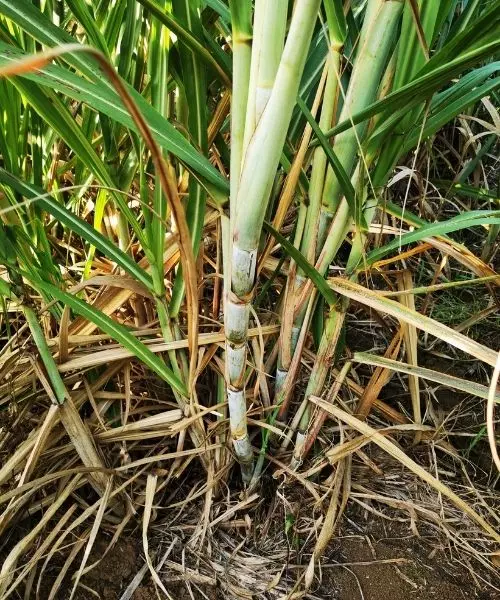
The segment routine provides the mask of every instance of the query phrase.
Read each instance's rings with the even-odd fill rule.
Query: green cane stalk
[[[282,55],[285,36],[288,0],[275,0],[271,3],[267,0],[256,0],[251,64],[246,115],[243,155],[246,150],[269,99],[272,91]]]
[[[341,1],[328,0],[324,2],[327,17],[328,31],[330,47],[327,57],[328,72],[323,99],[319,124],[321,131],[327,131],[332,126],[338,102],[341,60],[343,47],[346,36],[346,24]],[[314,152],[312,159],[312,167],[309,188],[309,205],[307,209],[304,235],[299,238],[300,250],[313,265],[317,257],[316,252],[321,201],[326,173],[327,163],[327,156],[322,148],[318,147]],[[294,322],[283,319],[280,337],[280,349],[275,384],[275,394],[278,398],[286,378],[292,357],[285,358],[282,351],[283,343],[288,343],[294,352],[304,316],[305,304],[303,310]],[[295,298],[305,280],[304,274],[299,268],[293,282],[293,293],[287,293],[283,309],[284,313],[294,310]]]
[[[402,10],[402,2],[393,0],[371,0],[368,5],[361,33],[360,46],[340,117],[341,121],[349,118],[353,111],[357,112],[374,101],[385,69],[388,55],[393,43],[393,35]],[[345,190],[329,166],[322,188],[322,205],[315,225],[311,221],[309,226],[317,228],[317,247],[321,248],[317,265],[318,271],[324,275],[341,245],[351,225],[352,214],[347,200],[343,195]],[[337,158],[347,175],[351,175],[361,141],[366,132],[367,124],[365,123],[340,134],[335,138],[334,150]],[[300,297],[300,305],[295,304],[294,310],[295,318],[292,333],[292,347],[303,324],[304,314],[309,295]],[[283,422],[286,418],[287,404],[283,403],[281,408],[279,417]],[[355,189],[358,178],[359,168],[352,175],[352,184]],[[282,383],[287,375],[281,374],[277,381]],[[303,239],[311,240],[311,234]],[[305,284],[303,277],[299,285]]]
[[[344,297],[338,304],[331,307],[324,332],[322,336],[317,355],[306,389],[304,401],[301,406],[302,412],[299,423],[291,466],[296,469],[303,461],[306,449],[311,446],[309,442],[306,446],[306,439],[311,423],[311,406],[308,399],[312,396],[320,396],[335,358],[342,329],[344,325],[345,317],[350,301]],[[364,254],[367,236],[360,228],[355,235],[349,256],[346,269],[347,273],[351,273],[350,280],[357,283],[358,273],[352,272],[362,259]],[[376,212],[377,202],[373,200],[365,212],[366,223],[371,223]]]
[[[339,121],[349,120],[352,115],[362,110],[374,101],[385,69],[388,55],[393,43],[393,38],[403,7],[401,0],[370,0],[361,33],[360,44]],[[335,214],[340,205],[346,202],[341,184],[330,166],[327,172],[323,191],[318,238],[319,248],[323,247]],[[352,175],[361,142],[365,136],[368,125],[366,121],[336,136],[334,146],[335,152],[342,166],[348,175]],[[331,244],[327,258],[339,249]],[[344,206],[341,212],[346,212]]]
[[[233,73],[233,84],[231,102],[231,134],[230,177],[230,214],[235,214],[236,208],[236,199],[238,191],[239,176],[241,169],[249,84],[252,52],[252,29],[251,20],[252,4],[251,0],[230,0],[232,31]]]
[[[243,161],[235,210],[231,215],[232,244],[230,289],[226,290],[226,358],[228,382],[227,386],[231,429],[236,455],[242,466],[243,479],[249,483],[253,468],[253,454],[247,430],[245,393],[244,384],[246,356],[246,342],[251,299],[254,291],[258,246],[267,205],[291,118],[299,85],[318,12],[320,0],[300,0],[296,3],[287,39],[270,96],[248,145]],[[264,10],[265,6],[259,2],[256,10]],[[262,16],[256,13],[256,21]]]

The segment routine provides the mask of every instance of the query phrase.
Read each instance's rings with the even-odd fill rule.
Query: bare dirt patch
[[[363,525],[367,535],[346,533],[334,539],[326,553],[321,568],[309,592],[301,597],[312,600],[489,600],[499,600],[500,593],[486,585],[482,585],[479,571],[475,581],[467,569],[450,559],[449,553],[435,546],[435,541],[424,535],[417,537],[408,532],[405,526],[399,523],[384,524],[373,521]],[[135,535],[119,541],[97,566],[81,579],[84,585],[75,596],[75,600],[85,600],[96,597],[106,600],[119,600],[131,581],[145,563],[140,541]],[[223,574],[216,570],[208,574],[215,578],[215,586],[201,586],[191,581],[189,575],[182,581],[178,571],[163,567],[160,576],[173,600],[241,600],[243,591],[250,600],[268,600],[280,597],[284,600],[288,596],[276,596],[271,589],[265,593],[248,588],[235,595],[228,593]],[[306,565],[293,564],[296,557],[290,555],[290,562],[282,565],[281,591],[292,594],[297,580],[304,572]],[[156,588],[147,572],[142,582],[133,593],[130,600],[155,600],[166,597]],[[46,600],[56,572],[45,578],[40,600]],[[101,538],[91,554],[95,561],[108,545]],[[58,596],[58,600],[68,600],[71,587],[70,577]]]

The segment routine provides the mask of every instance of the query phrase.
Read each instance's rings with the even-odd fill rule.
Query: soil
[[[461,565],[453,564],[443,550],[432,549],[425,539],[409,535],[399,523],[390,523],[387,527],[373,521],[369,527],[370,535],[346,535],[335,539],[326,553],[321,568],[321,583],[317,577],[305,599],[314,600],[442,600],[500,600],[500,594],[485,585],[479,588],[467,571]],[[119,600],[129,584],[144,563],[140,540],[136,536],[120,540],[98,566],[83,577],[82,582],[87,588],[80,588],[74,600],[85,600],[95,597],[104,600]],[[164,582],[173,600],[234,600],[218,579],[215,587],[202,587],[190,586],[190,594],[184,583]],[[166,597],[160,590],[156,591],[149,574],[145,574],[143,582],[132,595],[132,600],[157,600]],[[290,593],[298,573],[303,573],[306,566],[288,565],[283,574],[290,582]],[[53,572],[44,582],[45,589],[40,596],[40,600],[46,600],[50,588],[57,573]],[[270,600],[274,595],[252,594],[252,590],[245,590],[251,600]],[[95,560],[107,545],[100,539],[91,556]],[[69,580],[67,587],[57,595],[58,600],[67,600],[70,595],[71,586]],[[164,570],[162,580],[168,579],[173,573]],[[92,589],[97,595],[92,594],[88,589]]]
[[[336,541],[340,558],[339,562],[347,565],[343,567],[334,566],[329,567],[327,562],[323,568],[324,576],[322,584],[316,594],[317,598],[330,598],[334,600],[415,600],[463,600],[475,598],[479,600],[498,600],[500,595],[493,591],[480,590],[476,588],[468,575],[450,566],[449,559],[442,551],[430,556],[416,538],[384,538],[368,543],[368,537],[357,536]],[[401,559],[401,563],[385,563],[381,561]],[[364,565],[348,564],[366,562]]]

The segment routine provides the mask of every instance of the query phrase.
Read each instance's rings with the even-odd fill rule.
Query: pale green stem
[[[345,120],[352,114],[362,109],[374,99],[390,46],[391,37],[402,7],[401,3],[392,1],[382,2],[375,0],[369,4],[361,37],[360,56],[356,63],[340,120]],[[328,372],[338,344],[340,330],[348,302],[342,312],[332,311],[323,334],[315,363],[309,380],[301,410],[301,416],[297,415],[296,422],[300,418],[292,463],[294,467],[299,465],[303,457],[303,449],[311,417],[308,399],[312,395],[321,395]],[[333,259],[347,233],[351,221],[347,201],[342,196],[342,191],[330,168],[326,181],[323,200],[323,222],[324,232],[334,210],[335,216],[330,226],[317,266],[319,271],[324,273]],[[365,134],[368,123],[359,128],[350,130],[338,136],[335,141],[335,150],[346,171],[350,172],[356,160],[359,144]],[[366,241],[366,233],[359,229],[355,234],[346,270],[353,280],[358,277],[352,273],[362,258]],[[387,69],[380,85],[383,96],[391,86],[394,64]],[[359,163],[353,178],[354,188],[360,171],[372,161],[373,157],[365,157],[365,164]],[[376,201],[365,212],[366,223],[371,223],[376,210]],[[360,93],[362,88],[368,89],[368,96]],[[363,55],[368,58],[363,61]]]
[[[292,463],[293,468],[299,466],[303,458],[303,449],[311,419],[311,408],[309,402],[310,396],[321,396],[328,373],[332,367],[346,311],[350,302],[345,298],[340,311],[337,306],[331,309],[307,386],[304,401],[301,406],[302,414],[300,418]],[[359,229],[355,235],[349,256],[346,268],[347,273],[351,273],[359,263],[362,258],[367,238],[366,234]],[[365,212],[365,217],[367,224],[371,223],[376,211],[377,203],[373,201]],[[350,277],[352,281],[357,281],[357,274],[353,273]]]
[[[350,228],[351,219],[348,205],[346,200],[342,199],[334,218],[330,225],[324,246],[316,264],[316,268],[322,275],[326,274],[329,265],[330,265],[343,242]],[[294,307],[295,316],[292,334],[292,345],[293,343],[293,331],[299,331],[302,326],[305,312],[309,296],[305,296],[301,305]],[[353,177],[353,185],[357,183],[358,170]],[[309,282],[302,276],[300,284]]]
[[[320,0],[297,0],[287,41],[285,45],[271,94],[246,151],[242,167],[236,204],[236,214],[231,214],[232,228],[231,289],[226,291],[226,357],[230,422],[235,451],[242,466],[242,474],[245,481],[249,482],[253,468],[253,454],[248,435],[246,417],[246,403],[244,385],[246,358],[246,345],[250,303],[255,283],[257,250],[266,209],[288,129],[320,4]]]
[[[334,360],[339,338],[344,321],[345,314],[345,310],[339,310],[338,307],[332,307],[330,311],[322,337],[316,358],[308,382],[303,403],[300,408],[302,415],[296,415],[296,419],[300,419],[299,422],[294,451],[293,464],[294,468],[300,464],[302,460],[303,447],[309,427],[311,418],[311,409],[309,401],[310,396],[320,396],[322,392],[328,374],[333,366]]]
[[[230,215],[235,213],[236,200],[242,160],[245,123],[248,95],[252,49],[251,14],[251,0],[230,0],[232,23],[233,80],[231,104],[231,145],[230,168]]]
[[[326,174],[327,158],[322,148],[318,147],[314,151],[309,189],[309,205],[307,210],[304,234],[298,237],[301,251],[311,263],[315,263],[318,229],[318,224],[324,180]],[[328,71],[319,124],[323,131],[327,131],[331,126],[335,108],[338,89],[338,71],[340,67],[341,55],[341,44],[332,45],[328,60]],[[280,333],[280,341],[288,340],[294,352],[305,312],[306,304],[296,318],[292,329],[283,326]],[[283,361],[280,343],[280,351],[276,376],[275,395],[278,396],[287,375],[289,366]],[[292,303],[287,299],[284,305],[293,311],[293,301],[297,292],[304,283],[304,277],[302,272],[299,268],[294,283],[294,290],[291,299]],[[296,241],[294,245],[299,245]]]
[[[293,321],[290,327],[290,320],[282,318],[280,334],[274,392],[275,398],[279,399],[289,371],[293,353],[295,350],[300,332],[294,325]],[[303,201],[300,205],[294,241],[294,246],[298,246],[303,236],[307,213],[307,208]],[[296,292],[304,282],[305,279],[298,268],[292,281],[288,277],[288,282]],[[285,311],[294,310],[295,300],[295,295],[290,292],[287,288],[285,301],[282,310]],[[284,426],[285,413],[279,413],[275,424]],[[290,352],[283,349],[283,343],[289,343],[290,347]],[[305,304],[303,319],[307,309]],[[291,263],[290,268],[295,265]]]
[[[340,121],[347,119],[354,113],[364,108],[374,100],[383,74],[394,31],[403,5],[400,0],[370,0],[365,17],[361,34],[360,46],[341,114]],[[319,235],[318,244],[322,249],[316,266],[319,272],[324,274],[336,255],[350,227],[351,219],[348,205],[333,171],[329,166],[324,185],[322,207],[319,226]],[[336,137],[334,146],[337,156],[347,172],[351,174],[358,152],[359,146],[367,127],[366,123],[349,130]],[[359,167],[352,176],[353,185],[356,189],[359,172]],[[302,311],[298,310],[298,320]]]
[[[360,45],[339,120],[341,122],[347,120],[373,102],[379,87],[403,4],[402,0],[370,0],[361,34]],[[346,173],[351,176],[368,123],[365,121],[336,136],[334,146],[336,154]],[[321,230],[324,236],[343,195],[342,188],[331,167],[327,171],[322,201]],[[320,248],[325,240],[319,239]]]
[[[236,225],[234,229],[234,241],[236,252],[245,255],[244,263],[251,265],[259,241],[265,212],[277,167],[279,163],[307,54],[319,6],[319,0],[298,0],[296,5],[282,59],[278,71],[271,95],[246,152],[243,165],[237,202]],[[235,292],[248,293],[253,287],[254,273],[246,270],[233,269],[232,276]]]
[[[400,0],[370,0],[367,8],[360,38],[360,45],[339,121],[343,121],[368,105],[374,100],[384,71],[394,32],[403,5]],[[332,169],[328,167],[326,177],[312,173],[311,182],[311,217],[308,223],[302,249],[310,252],[312,238],[317,237],[317,243],[314,247],[315,253],[321,248],[317,268],[323,275],[334,258],[350,228],[351,219],[348,205],[342,193],[342,189]],[[334,147],[336,154],[347,173],[351,175],[358,154],[359,146],[367,129],[367,123],[363,123],[336,136]],[[298,308],[293,330],[299,331],[303,321],[304,309],[307,304],[307,299],[299,310]],[[338,69],[333,65],[332,71],[328,73],[336,78],[338,87]],[[319,202],[316,193],[322,193],[321,210],[316,206]],[[359,171],[356,170],[352,177],[355,188]],[[322,152],[318,157],[318,169],[321,164],[322,157],[327,160]],[[323,129],[324,124],[319,122]]]
[[[246,116],[244,142],[244,154],[270,97],[281,59],[285,37],[288,0],[256,0],[252,54],[248,100]]]
[[[309,262],[314,263],[317,257],[318,222],[327,164],[327,157],[322,148],[318,147],[314,151],[309,189],[309,207],[307,215],[306,226],[301,245],[301,252],[305,255]],[[332,47],[329,56],[328,72],[319,124],[323,132],[327,131],[332,125],[338,90],[339,73],[341,58],[341,47]]]
[[[291,331],[288,319],[282,318],[282,323],[279,344],[279,351],[277,365],[277,372],[275,388],[276,395],[278,395],[282,383],[290,364],[291,356],[284,360],[283,351],[282,345],[285,339],[289,339],[291,335]],[[294,238],[294,246],[298,246],[303,236],[308,209],[305,203],[301,202],[299,208],[297,219],[297,223]],[[303,281],[303,277],[300,275],[300,271],[292,260],[289,267],[289,276],[287,279],[287,285],[293,286],[294,291],[298,289]],[[287,286],[286,296],[282,308],[283,314],[294,308],[294,296]],[[301,281],[296,281],[298,276]],[[292,277],[292,269],[295,273]]]

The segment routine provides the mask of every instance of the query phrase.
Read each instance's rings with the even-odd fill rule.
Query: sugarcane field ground
[[[302,600],[500,600],[500,467],[497,405],[500,401],[500,0],[0,0],[0,600]]]

